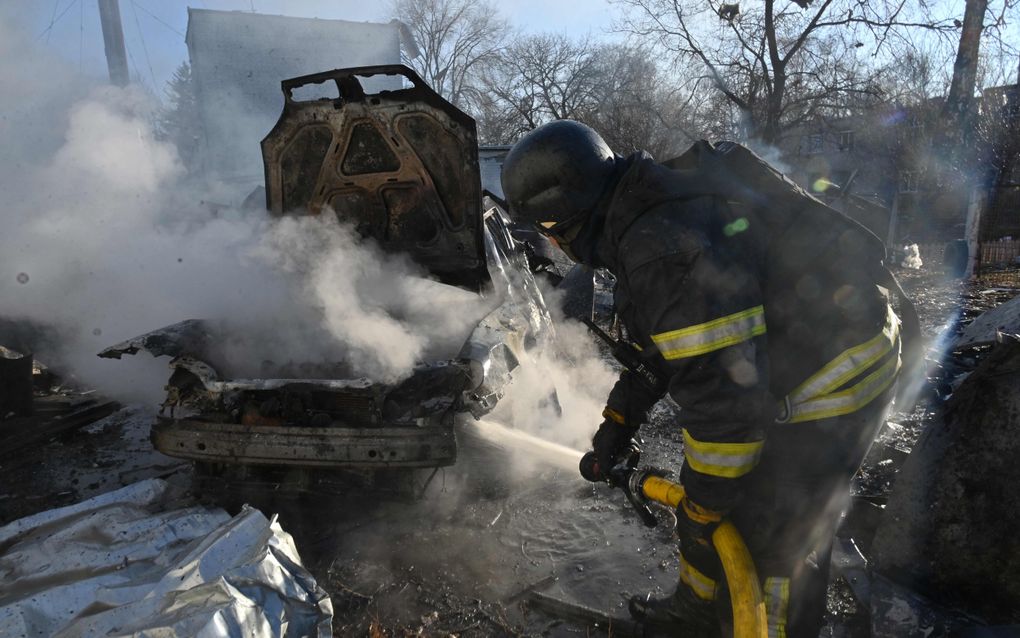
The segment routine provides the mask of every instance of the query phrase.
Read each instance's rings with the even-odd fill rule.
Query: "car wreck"
[[[141,351],[171,358],[167,395],[151,434],[153,445],[164,454],[194,461],[206,474],[252,482],[286,482],[309,488],[309,470],[375,470],[440,467],[454,464],[458,453],[453,419],[463,412],[479,417],[494,408],[526,350],[547,345],[554,336],[551,320],[522,245],[511,236],[509,218],[497,203],[480,192],[475,121],[439,96],[406,66],[392,65],[336,70],[283,81],[285,104],[280,119],[262,143],[266,177],[266,203],[272,216],[334,215],[389,251],[405,252],[443,285],[460,287],[491,301],[492,310],[482,318],[454,358],[421,362],[405,380],[386,384],[357,374],[334,377],[320,366],[309,366],[286,378],[238,378],[217,353],[218,344],[228,337],[215,322],[190,319],[103,349],[99,357],[116,358]],[[381,74],[402,76],[405,89],[368,94],[358,79]],[[340,97],[300,101],[293,96],[300,87],[324,83],[335,84]]]

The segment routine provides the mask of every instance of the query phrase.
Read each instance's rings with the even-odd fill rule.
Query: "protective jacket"
[[[681,409],[685,459],[680,478],[692,501],[712,510],[731,511],[750,487],[761,514],[773,520],[753,523],[755,527],[789,528],[789,518],[808,519],[805,529],[777,562],[803,560],[811,533],[826,538],[840,511],[827,501],[846,489],[872,441],[900,365],[899,321],[890,307],[887,290],[877,284],[885,248],[869,231],[785,181],[783,187],[799,196],[782,198],[783,206],[727,173],[719,154],[727,152],[702,142],[669,167],[641,153],[620,161],[617,185],[606,205],[596,213],[574,249],[596,265],[608,267],[617,277],[616,306],[628,336],[650,365],[668,379],[668,392]],[[607,401],[606,417],[628,425],[640,424],[660,396],[624,371]],[[681,579],[705,597],[716,583],[696,567],[681,563]],[[748,539],[757,561],[776,540],[779,532]],[[760,565],[758,570],[786,577],[795,566]],[[740,506],[733,519],[749,518],[747,507]],[[796,503],[779,503],[793,493]],[[816,526],[818,517],[832,520]]]

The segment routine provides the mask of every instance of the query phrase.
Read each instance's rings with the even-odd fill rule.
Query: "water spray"
[[[527,452],[530,457],[538,459],[564,469],[574,469],[582,459],[583,453],[567,446],[555,443],[493,421],[485,420],[473,421],[473,428],[483,437],[498,444]]]

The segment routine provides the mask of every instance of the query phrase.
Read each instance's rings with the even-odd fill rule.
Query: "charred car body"
[[[322,378],[321,373],[290,378],[234,378],[216,356],[217,325],[193,319],[111,346],[99,355],[114,358],[144,350],[156,356],[173,356],[166,400],[151,434],[155,447],[166,454],[244,475],[252,468],[289,468],[299,475],[307,468],[378,469],[437,467],[455,463],[454,416],[465,411],[480,416],[493,408],[525,350],[552,338],[552,325],[523,250],[510,234],[506,213],[481,195],[474,121],[431,90],[412,70],[402,66],[378,66],[332,71],[283,81],[285,105],[278,123],[262,142],[268,208],[275,216],[333,214],[388,250],[406,252],[440,282],[493,298],[495,309],[481,319],[455,358],[421,363],[407,379],[393,385],[362,377]],[[366,95],[358,78],[378,74],[403,75],[405,89]],[[340,98],[298,101],[291,96],[299,86],[335,82]]]

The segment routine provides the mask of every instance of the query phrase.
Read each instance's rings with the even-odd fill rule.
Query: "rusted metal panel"
[[[266,176],[267,207],[275,214],[321,214],[324,210],[351,224],[364,236],[374,238],[389,250],[406,252],[445,283],[477,289],[488,281],[484,252],[476,128],[473,120],[434,92],[412,70],[399,64],[335,70],[282,81],[285,104],[278,123],[262,142]],[[335,83],[340,97],[300,102],[293,97],[295,90],[309,84]],[[366,95],[361,79],[380,75],[402,77],[407,88]]]
[[[153,427],[151,437],[156,448],[168,455],[199,461],[249,464],[374,469],[431,467],[451,465],[456,461],[456,444],[452,427],[389,428],[254,427],[237,424],[160,417]]]

